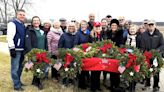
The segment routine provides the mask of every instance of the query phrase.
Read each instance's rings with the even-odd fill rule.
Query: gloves
[[[11,57],[15,58],[16,57],[16,53],[15,49],[10,49],[10,53]]]

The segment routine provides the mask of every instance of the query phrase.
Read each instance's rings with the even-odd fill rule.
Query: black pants
[[[159,84],[159,73],[157,73],[154,77],[154,83],[153,88],[158,87],[159,87],[158,82]],[[146,85],[144,86],[151,86],[150,82],[150,78],[146,78]]]
[[[79,83],[78,84],[79,88],[86,89],[87,85],[88,81],[89,83],[90,78],[89,71],[81,71],[81,75],[80,73],[78,77]]]
[[[111,85],[111,89],[114,88],[115,88],[119,87],[120,81],[120,74],[118,73],[114,73],[110,72],[110,79]]]
[[[42,84],[41,79],[36,77],[37,76],[33,76],[32,85],[38,86]]]
[[[52,65],[51,70],[51,78],[54,78],[58,80],[59,75],[57,70],[55,68],[54,69]],[[52,55],[53,60],[54,59],[56,59],[58,58],[54,55]]]
[[[91,91],[97,91],[95,90],[100,89],[100,77],[101,71],[91,71]]]

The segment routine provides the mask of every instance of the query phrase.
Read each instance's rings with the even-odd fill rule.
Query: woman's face
[[[76,31],[76,29],[75,25],[70,25],[68,26],[68,30],[71,34],[72,33]]]
[[[102,29],[101,30],[101,26],[99,27],[94,27],[95,32],[100,33]]]
[[[51,24],[49,23],[44,23],[44,28],[45,28],[49,29],[51,26]]]
[[[87,29],[87,23],[85,22],[81,22],[81,29],[82,31],[86,31]]]
[[[38,18],[33,18],[32,23],[33,27],[37,28],[38,27],[40,26],[40,19]]]
[[[131,35],[132,35],[136,34],[137,30],[135,27],[130,27],[129,32]]]
[[[140,28],[139,32],[142,33],[146,32],[145,31],[145,29],[144,28]]]
[[[101,22],[101,26],[104,27],[108,26],[108,22],[106,20],[102,20]]]
[[[112,31],[116,31],[118,29],[118,25],[116,23],[112,23],[111,25],[111,29]]]

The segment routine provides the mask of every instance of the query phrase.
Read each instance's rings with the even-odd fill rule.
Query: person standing
[[[68,24],[68,28],[65,33],[62,34],[59,40],[58,44],[58,48],[67,48],[65,49],[69,48],[70,49],[74,47],[74,41],[76,33],[77,32],[75,23],[71,22]]]
[[[119,47],[125,43],[123,37],[123,30],[120,30],[119,27],[119,21],[116,19],[112,19],[110,23],[111,29],[112,30],[108,31],[107,36],[108,34],[108,39],[109,39],[114,42],[115,42],[115,45]],[[120,74],[118,73],[110,72],[110,78],[111,86],[111,90],[115,90],[114,89],[119,87],[120,79]]]
[[[164,39],[162,33],[156,28],[155,21],[153,20],[149,20],[148,25],[148,30],[144,32],[141,36],[141,48],[143,51],[147,50],[145,51],[149,51],[153,49],[154,49],[160,52],[161,53],[164,48]],[[152,77],[154,77],[154,83],[153,88],[155,92],[159,90],[160,86],[159,88],[159,73],[158,73]],[[150,82],[150,78],[146,78],[146,88],[149,88],[151,86]],[[153,61],[154,60],[150,60],[150,64],[152,65]]]
[[[67,29],[67,20],[64,18],[60,18],[59,20],[61,25],[60,26],[63,32],[65,33]]]
[[[47,35],[50,30],[51,26],[51,21],[49,20],[44,20],[43,26],[43,30],[46,34]]]
[[[47,35],[48,49],[48,50],[51,54],[53,59],[57,59],[58,53],[58,43],[60,38],[63,33],[63,32],[60,26],[60,22],[55,22],[53,26],[54,27],[51,27],[50,31]],[[56,80],[60,80],[58,79],[59,75],[56,69],[52,67],[51,68],[51,77]]]
[[[88,26],[88,30],[91,31],[93,30],[93,28],[95,20],[95,14],[91,13],[90,15],[89,13],[89,19]]]
[[[99,70],[93,70],[95,71],[91,71],[91,92],[101,91],[100,92],[103,90],[100,88],[100,77],[101,71]],[[102,31],[101,24],[100,22],[94,22],[94,27],[92,31],[91,30],[91,35],[93,39],[93,43],[95,43],[97,41],[102,41],[101,32]]]
[[[47,50],[47,41],[46,34],[42,29],[41,31],[41,27],[40,24],[41,26],[41,21],[39,17],[38,16],[34,16],[32,19],[31,23],[31,27],[30,28],[26,30],[25,46],[25,53],[27,53],[33,49],[33,48],[44,49],[42,50]],[[39,90],[42,90],[43,88],[42,79],[38,78],[37,76],[33,75],[32,85],[37,86]],[[44,70],[45,76],[46,77],[48,77],[46,73],[48,72],[46,71],[48,67],[45,67],[45,72]]]
[[[11,60],[11,75],[14,86],[14,90],[19,91],[23,91],[24,89],[22,87],[23,85],[21,81],[21,76],[23,67],[22,63],[24,59],[24,55],[23,55],[25,40],[24,41],[25,37],[25,28],[24,24],[25,18],[25,11],[23,10],[18,10],[16,14],[16,19],[15,19],[12,21],[8,23],[7,30],[7,39],[10,52]]]
[[[80,28],[78,32],[77,32],[75,36],[74,45],[80,45],[85,43],[89,43],[90,42],[91,44],[92,40],[90,34],[90,32],[87,28],[88,25],[87,22],[88,21],[82,20],[80,24]],[[84,89],[86,89],[87,85],[87,84],[90,79],[89,71],[83,71],[83,69],[79,75],[78,79],[79,81],[79,85],[78,83],[79,88]]]

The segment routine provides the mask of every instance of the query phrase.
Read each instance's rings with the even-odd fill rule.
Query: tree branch
[[[22,9],[26,3],[26,0],[24,0],[20,9]]]
[[[0,6],[0,10],[1,16],[3,20],[3,23],[5,21],[2,9],[1,8]]]

